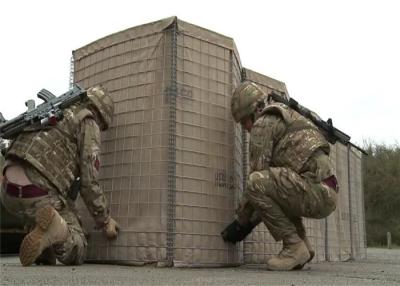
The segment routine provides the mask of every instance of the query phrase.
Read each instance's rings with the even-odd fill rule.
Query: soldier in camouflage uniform
[[[256,84],[246,81],[235,90],[231,104],[232,113],[235,121],[240,123],[250,134],[249,152],[250,156],[250,170],[245,191],[236,212],[236,219],[221,233],[225,241],[235,242],[243,240],[260,221],[264,223],[276,241],[283,241],[283,250],[266,262],[269,270],[285,270],[300,269],[313,258],[314,252],[307,238],[305,228],[302,221],[302,217],[319,219],[326,217],[335,210],[337,199],[337,182],[332,170],[329,159],[330,146],[318,129],[312,122],[282,103],[273,102]]]
[[[102,229],[107,239],[115,239],[118,233],[118,225],[115,220],[111,218],[104,194],[99,185],[98,178],[100,162],[100,130],[106,130],[110,125],[113,114],[113,103],[111,98],[102,87],[94,87],[87,90],[87,98],[63,110],[63,119],[55,125],[39,129],[28,127],[13,140],[5,155],[6,162],[3,171],[4,177],[0,197],[4,205],[9,212],[24,220],[30,232],[25,236],[20,248],[20,260],[23,266],[27,266],[33,263],[56,264],[56,258],[60,262],[67,265],[79,265],[83,263],[87,247],[87,241],[75,208],[74,201],[70,198],[71,186],[76,179],[80,177],[80,193],[89,211],[92,215],[98,227]]]

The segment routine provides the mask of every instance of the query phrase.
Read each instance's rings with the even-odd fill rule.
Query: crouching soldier
[[[276,241],[283,241],[283,250],[267,262],[267,269],[272,270],[285,270],[300,269],[313,258],[314,252],[307,238],[302,217],[319,219],[326,217],[335,210],[337,199],[337,182],[332,170],[329,159],[330,146],[319,130],[311,121],[284,104],[276,102],[265,94],[256,84],[246,81],[235,90],[231,104],[231,110],[235,121],[240,123],[250,134],[249,152],[250,156],[250,173],[247,179],[247,185],[236,213],[238,217],[222,233],[223,240],[234,243],[243,240],[260,221],[264,223]]]
[[[67,265],[79,265],[83,263],[87,247],[87,241],[79,219],[75,210],[74,203],[70,198],[71,186],[76,179],[80,177],[80,193],[89,211],[93,217],[98,227],[102,228],[105,235],[108,239],[115,239],[118,233],[118,224],[110,216],[103,190],[99,186],[98,176],[100,164],[100,130],[106,130],[110,125],[113,114],[113,103],[111,98],[102,87],[94,87],[87,90],[87,97],[63,110],[63,119],[53,126],[48,126],[41,128],[26,127],[12,142],[5,155],[6,162],[3,171],[3,180],[0,196],[3,204],[9,212],[24,220],[29,231],[21,243],[19,256],[22,265],[26,266],[36,263],[40,263],[52,265],[56,264],[56,258],[60,262]]]

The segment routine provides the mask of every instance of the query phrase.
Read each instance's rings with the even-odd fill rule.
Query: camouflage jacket
[[[313,183],[317,183],[333,174],[328,155],[330,151],[329,144],[313,123],[285,105],[273,103],[267,106],[253,125],[250,135],[249,154],[250,152],[250,173],[258,171],[266,170],[271,167],[278,167],[289,168],[308,180]],[[245,225],[250,221],[254,226],[260,222],[260,218],[254,210],[247,197],[243,195],[236,210],[237,218],[240,224]]]
[[[102,225],[109,214],[106,200],[104,193],[100,187],[98,179],[100,163],[100,129],[94,118],[95,115],[81,104],[76,104],[64,110],[64,119],[55,126],[45,128],[38,130],[31,130],[28,128],[18,135],[7,151],[6,157],[16,157],[28,162],[45,178],[56,188],[61,197],[66,198],[73,182],[78,177],[80,177],[80,193],[87,207],[98,225]],[[33,183],[35,183],[35,178],[30,178]]]
[[[315,125],[310,121],[285,105],[277,103],[271,103],[263,111],[261,116],[255,122],[250,134],[250,161],[251,171],[257,171],[266,169],[269,167],[286,167],[290,168],[300,174],[304,165],[307,161],[317,149],[321,149],[327,154],[329,154],[330,148],[328,143]]]

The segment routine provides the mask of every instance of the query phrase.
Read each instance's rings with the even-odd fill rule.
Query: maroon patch
[[[96,154],[94,162],[94,166],[97,171],[99,171],[100,165],[100,161],[97,155]]]
[[[322,181],[323,183],[336,191],[338,191],[337,184],[338,186],[338,183],[336,177],[333,175],[327,178]]]

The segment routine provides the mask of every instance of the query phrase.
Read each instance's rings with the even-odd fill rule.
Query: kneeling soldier
[[[6,162],[3,171],[4,178],[0,195],[3,204],[9,212],[24,220],[30,231],[23,240],[20,249],[20,260],[23,266],[28,266],[35,262],[52,265],[56,263],[56,259],[66,265],[79,265],[83,263],[87,247],[87,241],[79,219],[75,210],[74,201],[70,200],[73,181],[80,177],[80,193],[88,209],[92,215],[98,227],[102,228],[107,238],[114,239],[118,233],[118,226],[115,220],[110,217],[104,193],[99,185],[98,178],[100,163],[100,130],[106,130],[110,125],[113,114],[113,103],[111,98],[103,88],[99,87],[89,88],[85,98],[63,110],[63,119],[53,126],[47,126],[42,128],[26,127],[12,142],[5,155]]]
[[[234,243],[243,240],[260,221],[264,223],[276,241],[283,241],[283,250],[266,263],[269,270],[285,270],[300,269],[313,258],[314,252],[307,238],[302,217],[314,218],[318,219],[326,217],[335,210],[337,198],[337,182],[332,170],[329,159],[330,146],[319,130],[311,121],[284,104],[275,102],[262,91],[256,84],[246,81],[235,90],[231,104],[232,115],[250,134],[249,152],[250,156],[250,174],[247,180],[247,186],[236,213],[238,217],[222,233],[223,240]]]

